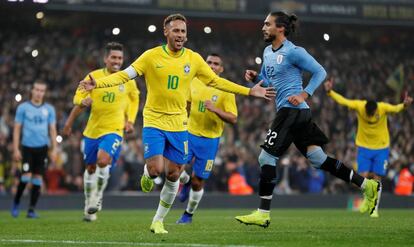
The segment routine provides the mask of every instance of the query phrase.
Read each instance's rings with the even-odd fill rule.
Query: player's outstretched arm
[[[408,92],[405,92],[403,102],[397,105],[393,105],[388,103],[381,103],[381,107],[383,107],[387,113],[398,113],[402,111],[411,105],[413,101],[413,98],[409,96],[408,97]]]
[[[333,90],[334,81],[334,77],[331,77],[325,81],[324,85],[325,91],[326,91],[328,96],[329,96],[335,101],[339,104],[342,105],[349,107],[351,109],[357,109],[359,104],[364,101],[356,100],[351,100],[344,97],[338,93]]]

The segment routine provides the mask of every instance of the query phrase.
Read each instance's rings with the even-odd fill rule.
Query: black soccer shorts
[[[23,161],[22,172],[25,173],[30,173],[28,172],[35,174],[43,175],[46,169],[47,165],[48,150],[48,146],[38,147],[35,148],[22,146],[22,157]]]
[[[278,111],[274,120],[271,125],[264,142],[261,146],[266,152],[274,156],[278,157],[282,156],[293,142],[300,152],[306,157],[307,149],[308,146],[313,145],[323,146],[329,142],[329,140],[326,136],[312,120],[311,112],[310,109],[283,108]]]

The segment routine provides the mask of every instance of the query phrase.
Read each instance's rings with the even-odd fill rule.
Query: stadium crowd
[[[23,31],[7,28],[0,31],[0,103],[1,107],[0,118],[0,194],[13,192],[20,166],[12,161],[12,134],[14,115],[20,93],[23,101],[28,99],[31,85],[35,79],[45,80],[49,85],[47,101],[55,106],[57,114],[57,128],[60,133],[72,106],[72,98],[78,83],[88,72],[102,66],[102,48],[106,42],[116,40],[121,41],[126,49],[125,67],[144,50],[160,44],[163,39],[161,34],[142,33],[116,37],[99,29],[91,31],[83,27],[58,28],[52,27],[47,29]],[[389,77],[394,74],[400,64],[404,65],[403,89],[414,95],[414,53],[408,46],[414,43],[414,35],[405,31],[403,36],[398,29],[385,28],[380,31],[367,31],[369,27],[344,26],[340,34],[336,25],[318,25],[306,23],[294,41],[303,46],[324,66],[329,75],[334,76],[336,81],[335,90],[349,98],[370,98],[395,104],[400,103],[402,98],[389,85]],[[213,174],[206,184],[206,191],[228,191],[232,193],[251,193],[251,190],[236,190],[231,178],[236,175],[242,175],[246,182],[243,186],[257,190],[259,171],[257,157],[269,124],[274,116],[274,103],[245,97],[237,96],[239,114],[236,126],[226,126]],[[208,36],[200,31],[190,29],[188,47],[200,52],[204,56],[211,52],[223,55],[225,71],[222,76],[240,83],[244,83],[244,68],[260,69],[255,58],[261,56],[265,44],[261,40],[258,23],[258,30],[239,30],[219,29]],[[346,164],[355,166],[356,149],[354,142],[356,127],[356,115],[327,97],[322,85],[309,101],[314,119],[332,141],[326,147],[327,153],[332,153]],[[280,178],[275,193],[285,194],[304,193],[348,193],[351,187],[323,172],[311,168],[304,158],[292,147],[288,154],[280,160],[278,168]],[[59,149],[59,159],[54,163],[50,163],[45,178],[48,193],[57,194],[82,191],[83,166],[81,148],[82,130],[88,115],[84,114],[76,121],[71,137],[64,137]],[[141,79],[137,79],[140,95],[140,107],[134,133],[126,136],[121,158],[112,173],[108,191],[139,191],[139,179],[144,163],[141,138],[142,120],[142,111],[145,100],[145,85]],[[392,192],[401,169],[414,163],[414,139],[410,137],[414,132],[414,107],[404,112],[388,118],[391,140],[391,152],[388,172],[384,181],[384,191]],[[329,42],[322,39],[324,31],[332,34]]]

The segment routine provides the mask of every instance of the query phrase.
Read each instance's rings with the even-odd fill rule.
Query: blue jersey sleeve
[[[49,109],[48,122],[49,125],[52,125],[56,123],[56,114],[55,110],[53,106],[49,105]]]
[[[22,124],[24,119],[24,105],[22,104],[18,106],[16,111],[15,120],[16,123]]]
[[[320,85],[325,79],[327,74],[324,68],[302,47],[295,47],[292,51],[291,58],[293,64],[303,70],[310,72],[312,76],[307,87],[303,90],[310,95],[313,95],[314,92]]]

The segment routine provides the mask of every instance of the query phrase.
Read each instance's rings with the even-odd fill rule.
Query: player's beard
[[[276,38],[276,36],[274,35],[269,35],[266,37],[265,35],[264,40],[266,42],[271,42],[275,40]]]

